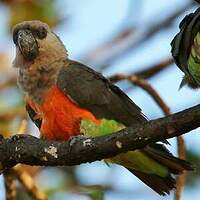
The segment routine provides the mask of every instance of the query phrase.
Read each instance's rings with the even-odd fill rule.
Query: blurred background
[[[11,66],[15,55],[15,48],[12,41],[11,30],[14,24],[26,20],[38,19],[48,23],[59,36],[68,50],[70,58],[84,63],[101,72],[108,77],[117,73],[130,74],[140,74],[146,69],[157,66],[159,72],[154,75],[143,77],[154,87],[170,108],[173,113],[187,108],[199,103],[199,91],[193,91],[186,87],[178,91],[183,74],[173,63],[170,56],[170,42],[178,30],[178,26],[181,20],[186,14],[194,11],[197,7],[194,1],[188,0],[108,0],[28,0],[0,0],[0,133],[6,137],[17,133],[22,119],[28,119],[24,108],[23,95],[16,85],[16,70]],[[23,169],[30,173],[39,188],[46,193],[51,200],[103,200],[125,200],[164,199],[169,200],[174,198],[173,193],[166,197],[160,197],[122,167],[114,165],[109,167],[102,161],[73,167],[62,167],[46,168],[27,167]],[[200,148],[199,129],[184,136],[187,149],[187,158],[194,163],[196,170],[188,175],[187,183],[182,196],[182,200],[198,199],[200,194]],[[131,84],[127,80],[116,83],[133,99],[136,104],[142,108],[144,114],[150,119],[162,117],[163,113],[153,99],[142,89]],[[17,184],[18,195],[20,200],[32,199],[20,183]],[[0,175],[0,200],[5,200],[4,178]],[[29,129],[27,132],[38,136],[38,131],[33,124],[29,121],[28,125]],[[169,147],[176,155],[176,140],[171,138]]]

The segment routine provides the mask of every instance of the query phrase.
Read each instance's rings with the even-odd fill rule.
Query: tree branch
[[[134,73],[135,75],[141,78],[146,79],[150,78],[156,75],[163,70],[171,66],[174,62],[174,60],[170,57],[171,58],[167,58],[158,63],[148,67],[148,68],[138,71]]]
[[[1,170],[12,167],[18,163],[33,165],[58,166],[59,165],[75,165],[88,162],[91,162],[114,156],[120,153],[145,147],[147,144],[178,136],[194,129],[200,126],[200,105],[199,105],[175,114],[162,118],[146,122],[143,124],[138,124],[133,127],[129,127],[116,133],[110,135],[92,138],[75,137],[69,141],[63,142],[42,140],[29,135],[16,135],[8,139],[0,138],[0,162]]]

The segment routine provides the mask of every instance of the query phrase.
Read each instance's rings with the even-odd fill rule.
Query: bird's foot
[[[91,141],[92,141],[90,137],[83,135],[79,135],[77,136],[71,136],[69,140],[70,149],[70,153],[71,152],[73,145],[78,142],[82,142],[84,147],[85,146],[91,145]]]
[[[86,140],[91,138],[90,137],[83,135],[78,135],[76,136],[71,136],[69,140],[70,146],[72,146],[77,142],[84,141],[82,140],[88,141]]]

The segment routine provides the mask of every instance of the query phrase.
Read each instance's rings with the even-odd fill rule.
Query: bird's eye
[[[44,39],[46,36],[47,35],[47,31],[44,27],[40,27],[37,33],[38,38],[40,39]]]

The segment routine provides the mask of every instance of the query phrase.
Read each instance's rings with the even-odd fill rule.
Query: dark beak
[[[23,56],[26,60],[30,60],[30,61],[34,60],[37,56],[39,52],[39,50],[37,42],[31,31],[27,29],[21,29],[23,30],[19,30],[17,34],[17,44]]]

